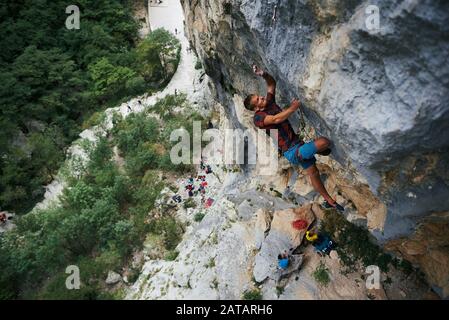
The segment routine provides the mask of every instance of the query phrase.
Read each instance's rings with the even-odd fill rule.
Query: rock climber
[[[316,165],[315,154],[325,155],[329,155],[331,151],[330,147],[331,141],[323,136],[305,144],[294,131],[288,120],[291,114],[300,108],[301,104],[299,100],[294,99],[289,107],[283,110],[276,104],[275,96],[276,92],[276,82],[272,76],[255,65],[254,64],[253,69],[255,74],[264,78],[267,84],[267,96],[265,97],[253,94],[249,95],[244,102],[245,108],[250,111],[254,112],[254,123],[258,128],[267,130],[274,129],[278,129],[278,145],[281,152],[286,159],[293,165],[301,165],[308,175],[315,190],[323,196],[324,200],[322,206],[326,209],[334,208],[341,212],[345,209],[331,197],[324,186],[321,180],[319,171]]]
[[[278,267],[283,270],[287,269],[289,265],[290,262],[289,255],[287,252],[287,251],[284,252],[278,255]]]

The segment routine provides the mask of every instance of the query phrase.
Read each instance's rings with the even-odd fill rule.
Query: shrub
[[[163,240],[164,246],[167,250],[174,250],[180,241],[181,241],[182,237],[183,230],[180,223],[176,219],[172,217],[166,216],[167,217],[162,217],[158,219],[155,219],[150,222],[150,231],[155,234],[162,236]]]
[[[337,245],[337,251],[341,260],[344,265],[352,268],[355,267],[357,262],[360,261],[365,267],[371,265],[377,265],[383,271],[388,271],[388,266],[392,259],[390,255],[383,252],[379,246],[372,242],[372,237],[368,231],[347,221],[344,217],[333,210],[330,210],[326,215],[321,229],[335,238]]]
[[[262,300],[262,298],[263,298],[261,293],[260,290],[256,289],[252,290],[245,291],[242,297],[243,300]]]
[[[173,73],[177,67],[178,57],[180,48],[180,44],[176,37],[175,37],[167,31],[163,29],[156,29],[148,35],[148,37],[139,44],[136,51],[137,53],[137,57],[140,67],[140,72],[141,74],[147,82],[160,82],[161,80],[167,80],[170,75],[167,69],[163,67],[171,63],[175,63]]]
[[[188,199],[184,201],[183,205],[184,209],[192,208],[196,208],[197,205],[196,204],[195,200],[192,198],[188,198]],[[203,215],[202,217],[198,216],[198,218],[202,218],[198,221],[202,221],[200,220],[205,216]],[[195,221],[197,221],[196,219]]]
[[[165,256],[165,260],[169,261],[173,261],[176,260],[177,256],[179,255],[179,251],[175,250],[170,250],[170,252],[169,250]]]
[[[166,117],[170,115],[170,111],[174,108],[178,106],[181,106],[185,104],[187,100],[187,96],[184,94],[181,94],[177,95],[168,95],[163,98],[158,100],[150,110],[149,108],[149,112],[154,112],[159,114],[163,119],[168,118]]]
[[[320,263],[313,273],[314,274],[312,274],[317,283],[321,285],[326,286],[328,285],[330,281],[330,277],[328,273],[329,270],[328,269],[324,264],[325,263],[321,262]]]
[[[215,267],[215,260],[214,258],[210,258],[208,262],[205,266],[208,268],[212,268]]]
[[[194,220],[195,222],[199,222],[202,221],[203,217],[204,219],[205,214],[201,212],[197,213],[194,216]]]

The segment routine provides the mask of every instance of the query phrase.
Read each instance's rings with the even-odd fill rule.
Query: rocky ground
[[[242,99],[251,93],[265,93],[265,83],[254,76],[251,66],[254,62],[273,75],[277,82],[278,101],[282,107],[296,97],[302,101],[307,123],[309,137],[324,135],[333,140],[333,154],[331,159],[320,159],[319,168],[326,177],[326,187],[350,208],[347,216],[349,220],[370,230],[380,243],[407,257],[425,272],[426,278],[442,297],[446,296],[448,271],[446,266],[449,253],[444,244],[448,238],[446,231],[449,187],[447,171],[449,139],[443,134],[447,128],[449,112],[445,98],[449,91],[447,76],[449,70],[445,62],[448,58],[448,3],[439,1],[318,1],[310,0],[295,2],[230,0],[225,3],[218,0],[205,2],[181,0],[184,9],[188,37],[193,44],[216,88],[214,93],[235,128],[254,128],[248,113],[243,108]],[[380,24],[378,30],[369,30],[366,23],[368,6],[373,4],[378,8]],[[300,194],[308,188],[301,174],[295,187]],[[426,229],[426,219],[439,211],[439,217]],[[278,191],[285,181],[264,177],[265,181],[271,180]],[[296,129],[300,123],[299,114],[289,118]],[[284,179],[290,179],[292,171],[283,173]],[[417,241],[406,242],[406,238],[419,239],[419,251]],[[424,227],[429,237],[420,236]],[[253,178],[257,181],[258,174],[252,171]]]
[[[250,176],[237,166],[211,165],[213,173],[208,175],[198,167],[198,175],[206,175],[207,185],[205,198],[215,199],[213,205],[207,209],[202,202],[200,193],[193,197],[195,203],[193,207],[185,208],[185,203],[191,201],[185,189],[189,176],[176,181],[177,191],[166,189],[159,200],[159,213],[173,214],[187,225],[183,239],[176,249],[179,253],[173,261],[168,261],[157,255],[157,244],[149,237],[142,254],[136,256],[144,264],[138,280],[128,289],[127,299],[242,299],[248,292],[260,294],[263,299],[386,299],[390,298],[403,299],[436,298],[425,284],[407,277],[397,270],[381,274],[381,287],[377,290],[367,290],[365,283],[366,274],[363,267],[348,273],[341,263],[336,250],[326,257],[320,257],[310,245],[303,239],[305,230],[299,231],[293,228],[292,222],[298,219],[306,220],[309,226],[320,224],[326,213],[319,207],[320,197],[310,192],[311,186],[300,173],[292,191],[297,197],[281,197],[289,181],[285,175],[286,168],[281,166],[277,175],[268,180]],[[286,272],[277,268],[277,256],[286,250],[293,253],[293,260]],[[316,280],[313,274],[322,263],[327,270],[330,282],[325,285]],[[220,121],[214,122],[220,129],[224,129],[231,124],[225,113],[221,113]],[[184,198],[180,204],[171,199],[176,193]],[[349,209],[347,215],[357,216],[357,211]],[[298,198],[304,199],[302,206],[295,203]],[[199,215],[205,216],[199,221],[195,218]]]
[[[111,272],[105,280],[114,290],[124,290],[127,299],[240,299],[251,295],[268,299],[395,299],[435,298],[428,285],[413,275],[406,276],[402,271],[392,270],[381,275],[381,287],[377,290],[368,290],[365,284],[366,272],[361,266],[348,272],[335,250],[330,256],[321,257],[303,239],[303,232],[292,228],[292,222],[301,216],[310,225],[320,225],[327,214],[318,207],[322,199],[314,192],[306,177],[281,159],[279,169],[270,176],[258,174],[257,168],[249,170],[244,167],[219,165],[217,159],[206,158],[205,162],[211,166],[212,173],[207,174],[199,167],[197,175],[206,175],[207,186],[204,199],[213,199],[213,205],[206,207],[200,194],[190,198],[185,189],[188,177],[173,180],[178,190],[165,189],[158,200],[158,214],[173,214],[186,225],[183,239],[176,249],[177,255],[168,260],[158,252],[158,242],[149,237],[145,243],[143,251],[136,253],[131,267],[141,270],[135,282],[130,280],[127,269],[119,274]],[[107,110],[105,122],[100,126],[83,131],[80,137],[94,142],[112,128],[112,114],[117,111],[125,117],[131,112],[140,112],[150,108],[158,99],[175,92],[187,94],[192,110],[205,114],[212,114],[212,124],[217,129],[252,127],[250,118],[243,110],[241,96],[227,94],[215,79],[213,84],[201,69],[194,68],[198,58],[188,49],[189,43],[183,32],[183,16],[180,4],[173,0],[149,12],[151,29],[161,26],[177,29],[182,48],[180,65],[168,86],[163,90],[151,96],[138,97],[118,107]],[[347,209],[344,217],[354,223],[380,232],[386,221],[387,208],[369,189],[366,178],[351,166],[326,157],[319,157],[318,165],[324,175],[326,186]],[[421,233],[417,230],[415,238],[399,239],[387,248],[404,255],[413,263],[428,266],[424,269],[428,281],[447,291],[448,280],[445,268],[447,253],[447,229],[434,226],[431,219]],[[207,32],[208,23],[220,19],[218,1],[210,1],[212,12],[207,23],[205,7],[194,10],[196,18],[187,15],[187,25],[196,32],[203,30],[201,36],[195,33],[195,41],[200,41],[207,55],[204,59],[207,68],[215,67],[229,79],[222,64],[209,60],[215,50],[220,51],[220,47],[207,41],[206,36],[228,41],[229,24],[217,23],[224,31],[219,35]],[[36,207],[43,208],[56,203],[64,185],[62,172],[48,188],[44,201]],[[277,269],[277,255],[286,250],[295,254],[294,262],[286,273]],[[77,170],[69,164],[85,155],[78,142],[69,149],[67,169]],[[236,71],[235,88],[240,90],[249,80]],[[314,275],[320,267],[329,278],[327,284],[318,280]],[[173,200],[174,195],[180,195],[183,200],[179,203]],[[424,236],[434,231],[431,242]],[[315,88],[319,88],[311,82],[313,77],[305,81]],[[442,215],[434,219],[444,220],[448,216]],[[253,27],[260,30],[256,18]],[[241,23],[237,18],[230,25]],[[202,54],[200,46],[197,42],[196,49]],[[284,91],[290,86],[283,84]]]

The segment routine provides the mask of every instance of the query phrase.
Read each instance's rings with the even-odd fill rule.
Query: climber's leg
[[[324,198],[330,205],[335,205],[336,203],[334,199],[329,195],[321,180],[319,171],[315,164],[311,165],[306,171],[310,178],[312,184],[315,190],[321,194]]]
[[[328,156],[331,152],[330,148],[331,142],[330,140],[324,137],[320,137],[320,138],[315,139],[314,143],[317,149],[317,154]]]
[[[330,140],[324,137],[320,137],[316,139],[315,139],[314,143],[317,149],[317,152],[321,152],[324,151],[329,148],[331,143]]]

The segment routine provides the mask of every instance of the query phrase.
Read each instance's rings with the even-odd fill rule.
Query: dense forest
[[[132,1],[118,0],[98,1],[86,0],[78,2],[81,14],[80,30],[68,30],[65,26],[67,2],[42,0],[38,1],[10,1],[1,8],[1,31],[0,75],[3,85],[0,90],[1,111],[0,116],[0,199],[2,208],[21,214],[15,221],[16,227],[0,236],[0,299],[17,298],[58,299],[64,298],[81,299],[119,298],[121,293],[107,290],[104,281],[109,270],[121,270],[127,268],[130,282],[141,271],[128,266],[129,259],[150,234],[160,245],[159,252],[169,259],[176,257],[175,248],[181,238],[183,227],[173,216],[154,217],[150,215],[161,190],[166,187],[174,188],[166,180],[165,174],[182,174],[192,170],[192,166],[172,165],[168,152],[170,145],[163,146],[159,141],[167,141],[172,129],[179,128],[188,117],[200,119],[197,115],[174,114],[170,111],[175,107],[188,104],[184,95],[168,96],[151,108],[159,117],[147,112],[122,118],[119,114],[114,115],[114,128],[96,144],[82,139],[78,141],[89,156],[89,160],[75,176],[64,170],[65,151],[84,128],[102,124],[105,109],[141,94],[155,92],[166,85],[176,70],[180,57],[180,43],[172,34],[162,29],[153,30],[145,39],[137,39],[139,24],[133,19]],[[43,196],[44,186],[53,179],[58,170],[63,172],[66,185],[59,206],[27,213]],[[73,264],[81,270],[82,290],[67,291],[65,267]],[[123,160],[122,164],[116,162],[117,155]]]
[[[31,299],[101,299],[122,298],[122,292],[112,290],[104,283],[109,270],[127,274],[130,282],[134,282],[140,271],[140,267],[130,265],[129,260],[135,251],[141,249],[146,239],[151,239],[161,257],[169,260],[177,257],[175,249],[182,237],[184,227],[175,217],[169,214],[168,208],[162,208],[164,215],[158,215],[155,209],[155,202],[163,188],[178,189],[167,176],[192,173],[193,165],[172,165],[169,154],[174,142],[162,145],[160,141],[168,141],[172,130],[189,123],[186,128],[192,135],[194,120],[202,120],[197,114],[174,113],[170,110],[178,106],[189,106],[184,95],[164,97],[149,111],[139,114],[132,114],[124,119],[118,114],[114,115],[115,127],[95,145],[83,139],[83,146],[90,159],[82,168],[80,172],[67,177],[67,185],[61,198],[61,205],[22,216],[16,222],[16,228],[0,236],[0,299],[22,298]],[[67,276],[65,270],[68,265],[76,265],[80,269],[81,290],[67,290],[65,283]],[[114,159],[113,147],[117,147],[120,156],[123,160],[122,164]]]
[[[0,208],[22,214],[27,212],[43,197],[45,185],[51,181],[64,159],[66,148],[78,135],[82,129],[96,123],[98,112],[129,97],[159,89],[170,79],[159,57],[167,50],[172,50],[179,46],[176,39],[165,31],[159,29],[142,42],[137,37],[139,25],[133,18],[132,0],[81,0],[77,2],[80,10],[80,29],[69,30],[65,27],[67,2],[58,0],[8,0],[0,7],[0,80],[2,84],[0,91]]]

